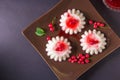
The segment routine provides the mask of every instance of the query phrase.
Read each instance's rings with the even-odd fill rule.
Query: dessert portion
[[[71,53],[71,48],[73,47],[70,46],[70,42],[67,41],[69,40],[65,38],[61,36],[62,37],[56,36],[58,37],[53,37],[51,40],[50,39],[46,45],[46,47],[47,55],[51,57],[49,58],[52,59],[55,61],[60,61],[58,62],[64,61],[68,58],[70,53]]]
[[[85,31],[83,35],[81,35],[82,38],[80,40],[81,44],[80,45],[82,46],[82,50],[86,51],[85,52],[90,54],[91,55],[100,53],[104,50],[102,49],[105,49],[105,45],[108,43],[106,43],[106,39],[104,35],[104,34],[99,31],[97,31],[94,29],[93,31],[89,30],[90,31]]]
[[[60,24],[59,24],[62,30],[65,31],[66,34],[71,34],[69,35],[76,34],[79,32],[81,32],[81,30],[86,26],[84,26],[86,22],[85,23],[85,18],[82,12],[79,11],[81,10],[71,9],[72,10],[68,9],[68,11],[61,15]]]

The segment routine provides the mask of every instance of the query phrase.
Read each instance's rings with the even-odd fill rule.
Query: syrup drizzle
[[[99,43],[99,42],[95,37],[93,34],[89,34],[87,37],[87,38],[86,42],[90,45],[94,45]]]
[[[70,35],[65,33],[64,31],[60,30],[58,34],[60,36],[62,36],[66,38],[73,37],[77,40],[79,41],[80,40],[80,36],[76,34]]]

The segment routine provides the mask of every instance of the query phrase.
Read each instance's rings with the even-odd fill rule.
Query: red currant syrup
[[[73,37],[77,40],[79,41],[80,37],[80,36],[76,34],[70,35],[65,33],[64,31],[60,30],[58,34],[60,36],[64,36],[66,38]]]
[[[94,45],[99,43],[99,41],[91,34],[87,36],[87,43],[90,45]]]
[[[58,34],[60,36],[65,36],[63,37],[68,38],[69,36],[69,34],[66,34],[64,31],[60,30]]]
[[[67,21],[66,19],[66,24],[68,28],[72,29],[76,29],[78,25],[79,21],[76,19],[72,17],[68,17]]]
[[[56,46],[55,50],[58,51],[64,51],[66,49],[67,45],[63,42],[58,42],[56,45]]]
[[[104,3],[109,7],[116,10],[120,10],[120,0],[104,0]]]

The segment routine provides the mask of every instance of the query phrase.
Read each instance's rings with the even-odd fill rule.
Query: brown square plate
[[[89,0],[61,0],[58,4],[45,14],[36,20],[25,29],[24,28],[23,34],[37,51],[46,62],[51,69],[60,80],[74,80],[76,79],[84,73],[98,62],[102,59],[109,54],[110,54],[116,49],[119,47],[120,47],[120,38],[116,35],[105,21],[99,14],[95,9],[94,7]],[[95,55],[91,57],[92,61],[93,62],[84,65],[78,64],[72,64],[67,61],[60,62],[56,62],[52,60],[51,61],[47,55],[46,56],[46,51],[45,51],[47,40],[46,41],[46,36],[50,35],[51,36],[55,36],[59,34],[60,30],[59,28],[54,32],[50,32],[48,26],[48,25],[55,16],[57,17],[57,21],[59,22],[60,16],[62,14],[69,9],[73,9],[72,8],[78,9],[82,11],[86,17],[86,18],[91,19],[96,21],[100,21],[105,23],[107,27],[103,28],[101,28],[97,29],[104,33],[107,38],[107,44],[106,48],[101,54]],[[77,48],[72,47],[75,49],[73,53],[76,53],[83,52],[81,48],[82,47],[77,47],[79,46],[79,42],[75,39],[72,37],[68,39],[71,40],[72,45],[76,46]],[[35,35],[36,27],[37,27],[39,26],[45,30],[46,34],[45,36],[39,37]],[[85,30],[92,29],[92,27],[90,26],[88,26],[80,33],[77,35],[81,35],[84,31]],[[60,26],[58,25],[57,25],[58,27]]]

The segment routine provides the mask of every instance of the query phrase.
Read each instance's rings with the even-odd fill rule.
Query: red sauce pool
[[[63,37],[67,38],[71,35],[65,33],[64,31],[60,30],[58,34],[60,36],[65,36]]]
[[[60,30],[58,34],[60,36],[64,36],[66,38],[73,37],[77,40],[79,41],[80,37],[80,36],[76,34],[70,35],[65,33],[64,31]]]

